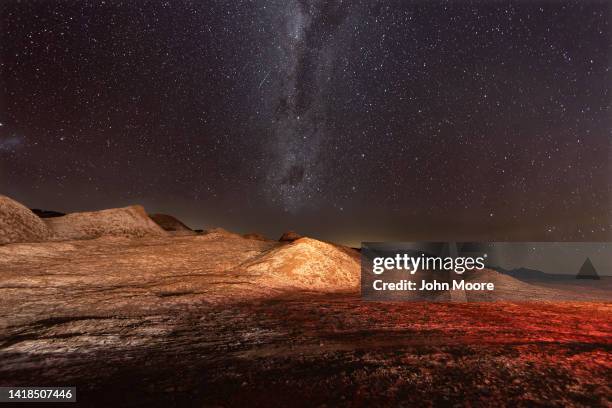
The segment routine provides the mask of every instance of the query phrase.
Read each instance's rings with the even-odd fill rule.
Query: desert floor
[[[364,302],[355,291],[330,293],[283,289],[275,283],[284,278],[262,276],[258,262],[272,262],[265,256],[280,245],[269,241],[247,240],[228,234],[131,240],[105,237],[97,240],[5,245],[0,250],[0,386],[51,385],[76,386],[79,406],[344,406],[610,406],[612,398],[612,302],[504,302],[472,303]]]

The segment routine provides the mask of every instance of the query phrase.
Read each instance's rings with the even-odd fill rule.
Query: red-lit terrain
[[[201,304],[177,308],[174,312],[144,316],[89,316],[48,318],[23,327],[21,334],[3,338],[2,385],[49,384],[77,384],[80,401],[99,406],[124,405],[260,406],[309,405],[386,406],[409,405],[420,406],[453,404],[547,406],[610,406],[611,346],[610,304],[571,303],[535,304],[364,303],[355,296],[306,296],[212,305]],[[33,353],[7,351],[13,343],[44,342],[47,350]]]
[[[523,301],[475,303],[364,302],[357,292],[360,269],[356,251],[304,237],[288,243],[245,238],[219,229],[203,235],[166,235],[155,230],[149,236],[139,220],[145,214],[136,210],[112,213],[115,224],[100,227],[85,216],[73,217],[78,223],[61,226],[65,233],[120,232],[95,239],[63,241],[40,226],[41,243],[7,243],[0,248],[0,386],[35,385],[76,385],[78,402],[86,406],[449,406],[609,406],[612,402],[612,303],[606,299],[595,302],[549,300],[564,299],[564,292],[489,274]],[[126,213],[145,236],[137,238],[118,227]],[[2,236],[11,238],[8,228]]]

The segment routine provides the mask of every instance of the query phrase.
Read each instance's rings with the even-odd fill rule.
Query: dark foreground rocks
[[[428,304],[364,303],[353,295],[316,296],[306,295],[219,305],[176,306],[173,313],[134,315],[57,317],[33,322],[3,338],[1,385],[77,385],[79,402],[92,406],[438,406],[607,406],[610,402],[609,380],[612,368],[609,318],[611,305],[591,304],[551,304],[527,305],[505,304]],[[44,342],[47,349],[28,353],[26,343]]]

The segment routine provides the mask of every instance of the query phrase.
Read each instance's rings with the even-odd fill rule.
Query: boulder
[[[302,238],[302,236],[297,233],[293,231],[288,231],[284,233],[283,233],[281,237],[279,238],[279,242],[292,242],[298,239]]]

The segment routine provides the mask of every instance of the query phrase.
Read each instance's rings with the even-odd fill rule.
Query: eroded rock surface
[[[30,210],[21,204],[5,196],[0,195],[0,245],[9,243],[22,242],[34,242],[43,241],[49,238],[50,233],[43,220],[42,220]]]
[[[321,292],[357,290],[360,282],[360,265],[359,256],[356,251],[346,250],[338,246],[308,238],[301,238],[287,245],[277,247],[241,265],[248,273],[254,275],[258,286],[290,289],[322,291]]]
[[[117,208],[91,212],[72,213],[61,217],[47,218],[44,221],[53,235],[53,239],[60,240],[75,240],[96,238],[105,236],[128,237],[166,236],[166,232],[149,217],[142,206],[135,205],[123,208]]]

